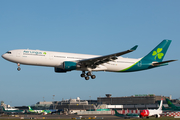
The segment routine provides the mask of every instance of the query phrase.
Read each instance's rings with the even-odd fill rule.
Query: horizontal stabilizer
[[[176,61],[178,60],[169,60],[167,61],[160,62],[154,63],[151,64],[154,66],[158,66],[162,64],[171,62]]]

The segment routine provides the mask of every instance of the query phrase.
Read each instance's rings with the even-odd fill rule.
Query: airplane
[[[115,110],[114,109],[115,113],[114,115],[119,117],[130,118],[139,118],[139,115],[137,114],[130,114],[132,113],[122,114],[118,113],[116,109]]]
[[[25,111],[24,110],[14,109],[16,108],[12,109],[13,108],[10,109],[6,108],[3,106],[2,105],[3,111],[4,113],[8,113],[12,114],[19,113],[25,113]]]
[[[161,99],[160,105],[158,109],[152,109],[142,110],[140,113],[140,118],[146,117],[149,118],[151,116],[156,116],[154,117],[159,118],[162,113],[163,115],[162,111],[163,113],[162,109],[163,99]]]
[[[43,113],[45,115],[49,113],[51,113],[51,111],[49,110],[34,110],[29,106],[28,105],[29,111],[28,112],[36,113],[40,113],[38,114]]]
[[[168,65],[169,62],[177,61],[175,60],[162,61],[171,42],[171,40],[163,40],[160,44],[155,47],[150,53],[143,57],[138,59],[126,58],[121,57],[122,55],[135,51],[138,46],[139,45],[136,45],[130,49],[125,51],[112,54],[103,56],[93,55],[82,54],[68,53],[60,52],[56,52],[37,50],[23,49],[11,50],[2,55],[3,58],[11,62],[15,62],[18,66],[17,70],[21,71],[20,64],[30,65],[41,66],[54,67],[54,71],[58,73],[64,73],[69,71],[76,70],[82,71],[81,77],[85,78],[85,80],[89,80],[89,78],[95,79],[97,77],[91,73],[94,71],[99,71],[120,72],[131,72],[144,70],[158,67]]]
[[[163,110],[176,111],[180,111],[180,107],[175,106],[167,97],[166,100],[166,101],[169,107],[170,108],[167,108],[163,107]]]

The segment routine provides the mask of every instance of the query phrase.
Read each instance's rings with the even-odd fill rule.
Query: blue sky
[[[1,0],[0,3],[0,54],[2,55],[9,50],[18,49],[27,49],[25,48],[42,50],[101,55],[106,55],[126,50],[136,45],[140,45],[137,50],[122,57],[137,58],[142,57],[148,53],[158,44],[164,39],[170,39],[172,42],[166,55],[163,60],[180,59],[178,48],[180,44],[180,28],[180,1],[176,0],[160,0],[156,1],[148,0],[140,0],[136,1],[132,0],[125,1],[121,0],[85,0],[74,0],[52,0],[26,0],[12,1]],[[21,65],[21,72],[16,71],[17,65],[1,58],[0,59],[0,92],[0,100],[12,106],[31,105],[44,100],[49,101],[53,101],[53,95],[55,95],[54,100],[58,101],[65,99],[80,97],[82,99],[96,99],[101,96],[102,98],[106,94],[110,94],[114,97],[129,96],[137,94],[153,94],[167,96],[172,95],[173,99],[180,98],[179,92],[180,88],[179,61],[174,62],[167,66],[166,66],[144,71],[129,73],[97,72],[93,72],[97,77],[96,79],[87,81],[80,77],[81,71],[75,71],[59,74],[54,72],[54,68],[48,67],[42,67]]]

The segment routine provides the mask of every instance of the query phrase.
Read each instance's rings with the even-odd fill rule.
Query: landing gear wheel
[[[19,71],[22,69],[19,67],[16,69]]]
[[[94,75],[92,75],[91,78],[94,79],[97,77]]]
[[[81,74],[81,77],[85,77],[85,74]]]
[[[85,80],[89,80],[89,76],[87,76],[86,75]]]
[[[90,76],[92,75],[91,72],[89,72],[85,75]]]
[[[18,67],[17,70],[20,71],[21,70],[20,65],[20,63],[17,63]]]

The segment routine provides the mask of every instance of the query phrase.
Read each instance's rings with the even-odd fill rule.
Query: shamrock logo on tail
[[[172,104],[169,100],[168,103],[168,104]]]
[[[159,53],[163,50],[162,48],[158,48],[157,51],[153,51],[153,54],[151,55],[155,56],[155,59],[154,57],[155,61],[157,56],[159,60],[160,59],[165,55],[163,53]]]

